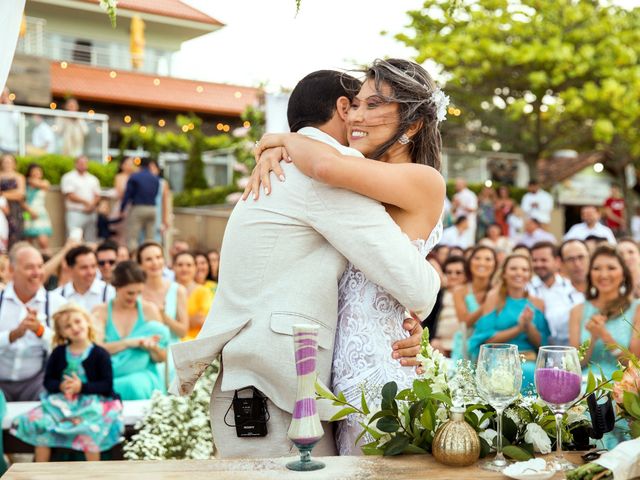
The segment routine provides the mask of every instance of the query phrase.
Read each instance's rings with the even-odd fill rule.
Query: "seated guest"
[[[97,276],[98,268],[96,255],[92,248],[86,245],[79,245],[69,250],[65,256],[65,261],[70,273],[71,280],[54,291],[59,294],[70,302],[74,302],[89,311],[93,309],[97,305],[105,303],[112,299],[115,294],[115,289]]]
[[[498,266],[496,255],[494,250],[486,246],[476,246],[470,257],[465,263],[465,276],[466,282],[453,290],[453,301],[456,314],[460,327],[454,337],[452,358],[457,359],[463,358],[468,360],[467,340],[473,331],[474,326],[481,314],[481,308],[487,298],[488,294],[492,287],[491,283]]]
[[[471,246],[468,233],[469,227],[469,221],[464,215],[455,220],[455,224],[445,229],[439,244],[451,247],[458,247],[465,249]]]
[[[206,287],[215,295],[217,287],[217,281],[213,280],[213,277],[210,263],[207,256],[204,252],[195,252],[194,256],[196,264],[196,271],[195,280],[199,285],[203,285]]]
[[[92,313],[97,323],[96,339],[111,355],[114,379],[114,390],[125,400],[150,399],[154,390],[164,390],[164,383],[161,372],[156,363],[165,361],[167,354],[166,350],[169,337],[169,329],[160,320],[162,315],[154,304],[141,299],[141,294],[144,287],[145,274],[134,261],[126,261],[117,265],[114,271],[112,283],[116,290],[115,298],[107,303],[96,307]]]
[[[189,319],[189,330],[183,340],[190,340],[195,338],[200,330],[208,314],[213,298],[213,292],[207,287],[196,282],[196,266],[194,256],[189,252],[183,252],[176,255],[173,261],[173,267],[175,274],[176,281],[186,289],[187,295],[187,311]]]
[[[451,257],[463,257],[464,259],[465,253],[464,249],[458,247],[452,247],[450,248],[449,249],[448,256]]]
[[[12,279],[0,294],[0,387],[7,401],[36,401],[43,390],[44,368],[45,362],[51,347],[51,340],[53,336],[51,317],[66,301],[56,293],[46,291],[43,285],[43,259],[41,254],[27,242],[17,242],[9,252],[10,271]]]
[[[100,461],[100,452],[109,450],[119,442],[124,429],[121,416],[122,405],[113,389],[113,376],[110,355],[105,349],[94,344],[95,334],[89,313],[77,304],[69,303],[53,315],[55,333],[53,342],[56,346],[47,362],[44,384],[48,393],[42,395],[40,405],[15,419],[11,433],[24,442],[35,446],[35,462],[49,462],[52,447],[65,448],[84,452],[87,460]]]
[[[444,354],[449,356],[453,347],[453,341],[454,335],[459,329],[459,325],[453,300],[453,290],[459,286],[466,283],[465,268],[465,259],[462,257],[449,257],[445,262],[443,267],[445,280],[442,284],[444,291],[442,299],[442,305],[436,325],[436,330],[431,336],[432,340],[431,343],[433,347],[438,349]]]
[[[535,218],[526,218],[524,225],[524,233],[518,237],[515,243],[523,245],[530,249],[534,244],[541,242],[547,242],[556,243],[556,239],[553,234],[543,229],[540,222]]]
[[[590,235],[583,239],[588,249],[591,255],[600,245],[608,245],[609,243],[606,238],[594,235]]]
[[[118,261],[118,249],[119,247],[117,243],[111,240],[107,240],[99,244],[96,250],[96,255],[98,268],[101,278],[105,283],[110,284],[112,277],[113,271]]]
[[[640,250],[636,241],[629,237],[625,237],[618,240],[617,250],[627,266],[631,274],[633,282],[633,298],[640,298]]]
[[[583,222],[572,226],[563,238],[566,240],[573,239],[577,239],[585,241],[589,236],[593,236],[603,238],[608,242],[612,244],[616,244],[616,239],[611,229],[600,223],[601,217],[600,213],[597,207],[592,205],[582,207],[581,212],[581,217]]]
[[[499,263],[501,263],[506,255],[512,251],[513,244],[510,238],[502,235],[501,227],[497,224],[493,224],[488,227],[486,237],[480,240],[477,244],[487,245],[494,249],[498,258]]]
[[[561,267],[563,275],[569,279],[574,289],[583,295],[583,299],[586,292],[587,276],[589,265],[590,254],[586,245],[582,240],[567,240],[562,243],[559,249],[561,261]]]
[[[517,254],[510,254],[505,260],[500,277],[499,285],[490,292],[482,309],[482,316],[475,325],[474,333],[469,340],[468,344],[469,351],[472,358],[477,358],[481,344],[489,343],[508,343],[517,345],[520,354],[525,355],[526,361],[523,365],[523,391],[527,391],[533,383],[537,350],[542,345],[546,344],[549,333],[549,329],[543,314],[545,304],[539,299],[529,295],[526,287],[532,276],[532,267],[530,257]]]
[[[512,252],[511,253],[519,254],[525,256],[530,256],[530,248],[523,244],[516,244],[513,248]]]
[[[449,247],[445,245],[439,244],[433,248],[431,253],[431,257],[436,259],[440,265],[442,267],[449,256]]]
[[[218,281],[219,266],[220,260],[220,255],[218,249],[212,249],[207,252],[207,256],[210,266],[211,276],[211,280],[217,283]]]
[[[608,379],[615,370],[622,353],[621,348],[628,348],[635,356],[640,356],[640,336],[633,334],[633,329],[640,330],[640,311],[637,300],[632,300],[632,278],[629,270],[619,254],[611,246],[601,246],[595,251],[590,263],[587,284],[586,300],[582,305],[578,305],[572,309],[570,319],[570,343],[577,348],[583,341],[591,340],[589,349],[585,352],[584,363],[600,366]]]

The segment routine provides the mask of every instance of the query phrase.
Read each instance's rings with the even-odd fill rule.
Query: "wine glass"
[[[539,396],[553,411],[556,421],[556,455],[552,465],[555,470],[562,471],[575,468],[575,466],[564,458],[562,450],[562,440],[561,423],[564,413],[571,403],[579,398],[581,390],[581,366],[576,348],[567,346],[544,346],[539,349],[536,363],[535,380],[536,389]]]
[[[517,346],[509,344],[486,344],[481,346],[477,363],[476,380],[478,392],[496,411],[497,417],[497,441],[495,458],[482,464],[483,469],[494,471],[502,471],[509,463],[505,458],[502,452],[502,413],[519,395],[522,382],[522,371],[521,362]]]

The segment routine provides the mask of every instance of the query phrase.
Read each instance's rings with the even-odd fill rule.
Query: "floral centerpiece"
[[[455,376],[449,379],[447,359],[429,344],[429,332],[425,329],[418,358],[426,373],[413,382],[413,387],[399,391],[395,382],[388,382],[382,389],[382,399],[380,408],[373,411],[366,401],[363,387],[360,407],[347,402],[342,392],[336,395],[316,385],[318,397],[331,401],[334,405],[343,407],[331,420],[339,420],[349,415],[359,415],[364,434],[370,441],[361,447],[364,454],[393,455],[408,453],[430,453],[434,437],[439,427],[449,420],[452,407],[465,407],[464,419],[478,432],[481,443],[481,457],[487,456],[496,445],[496,412],[492,407],[481,401],[476,389],[475,376],[472,364],[467,361],[458,361]],[[532,394],[521,397],[505,410],[503,425],[503,454],[517,460],[526,460],[533,457],[533,453],[550,453],[556,437],[555,418],[552,411]],[[593,383],[585,395],[575,402],[563,419],[562,430],[563,443],[570,449],[586,449],[589,443],[588,436],[590,421],[587,415],[586,395],[605,385],[606,379],[597,380],[593,377]]]

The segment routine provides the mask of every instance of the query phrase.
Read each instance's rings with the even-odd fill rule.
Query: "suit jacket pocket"
[[[270,327],[273,332],[293,336],[293,325],[307,323],[319,326],[318,343],[319,347],[323,349],[331,349],[333,345],[335,332],[334,330],[321,321],[306,315],[294,312],[272,312],[270,322]]]

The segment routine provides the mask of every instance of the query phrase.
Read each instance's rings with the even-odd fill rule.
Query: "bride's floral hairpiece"
[[[430,102],[435,106],[436,112],[436,121],[439,123],[445,120],[447,112],[447,108],[450,102],[450,97],[443,92],[440,88],[435,89],[430,96]]]

